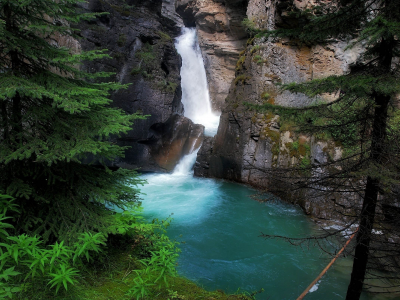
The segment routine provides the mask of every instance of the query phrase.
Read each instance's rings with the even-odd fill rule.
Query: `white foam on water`
[[[328,230],[332,229],[338,231],[342,231],[341,233],[343,236],[348,238],[349,237],[353,234],[358,227],[358,224],[352,224],[348,229],[348,225],[344,225],[332,224],[330,225],[322,227],[326,230]]]
[[[313,286],[309,291],[309,293],[311,293],[317,291],[320,283],[320,281],[319,281],[314,285]]]
[[[145,200],[142,203],[145,213],[161,219],[164,219],[173,213],[173,218],[181,224],[183,223],[187,224],[194,225],[208,217],[213,209],[220,204],[220,183],[214,181],[210,179],[201,179],[193,178],[193,167],[199,148],[192,153],[182,158],[171,174],[155,174],[142,176],[149,182],[141,188],[142,192],[148,195],[141,197]]]
[[[197,124],[201,124],[205,126],[205,135],[214,136],[217,132],[219,121],[219,115],[213,112],[211,107],[206,75],[200,48],[197,40],[196,29],[194,28],[182,28],[182,35],[176,39],[175,47],[182,58],[181,78],[182,96],[182,101],[185,111],[184,115]]]
[[[164,219],[173,213],[174,224],[184,224],[188,226],[194,226],[200,222],[202,222],[210,216],[217,206],[222,203],[220,184],[210,179],[199,179],[195,178],[189,173],[184,171],[171,174],[145,175],[142,177],[149,182],[140,190],[147,195],[142,196],[143,200],[142,205],[144,208],[144,214],[153,217]],[[176,167],[179,169],[179,165]]]

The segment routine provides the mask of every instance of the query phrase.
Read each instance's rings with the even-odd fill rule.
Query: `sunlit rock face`
[[[213,109],[217,111],[221,111],[225,99],[228,94],[230,85],[235,75],[235,68],[236,62],[239,57],[239,52],[244,48],[247,38],[246,32],[241,24],[242,20],[246,17],[246,1],[238,0],[239,1],[189,0],[176,0],[176,10],[182,17],[184,22],[187,27],[196,27],[200,46],[202,53],[206,71],[211,101]]]

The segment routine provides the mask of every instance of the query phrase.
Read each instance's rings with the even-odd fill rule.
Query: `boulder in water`
[[[195,124],[189,119],[183,116],[175,114],[168,119],[165,123],[157,123],[151,126],[150,131],[150,137],[146,140],[140,142],[148,145],[152,157],[159,166],[167,171],[172,171],[179,161],[183,156],[191,153],[198,148],[199,148],[204,138],[204,126],[199,124]]]

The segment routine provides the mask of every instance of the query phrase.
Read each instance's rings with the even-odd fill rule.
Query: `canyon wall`
[[[143,120],[137,120],[129,134],[113,138],[115,142],[122,146],[129,146],[125,153],[125,157],[109,163],[110,166],[129,168],[138,168],[142,171],[158,171],[162,172],[171,171],[182,156],[187,154],[193,143],[201,143],[203,135],[204,126],[195,124],[183,116],[184,108],[181,102],[181,95],[180,76],[181,60],[174,46],[174,38],[179,35],[182,22],[179,17],[174,11],[174,5],[160,0],[135,0],[131,1],[113,0],[106,1],[100,0],[91,0],[81,7],[87,11],[106,14],[97,17],[93,20],[81,23],[79,27],[80,42],[82,50],[106,49],[111,58],[92,62],[86,62],[83,67],[89,72],[103,71],[116,73],[106,81],[115,81],[128,85],[126,89],[122,89],[111,94],[113,105],[122,109],[129,114],[139,113],[148,117]]]
[[[359,57],[360,48],[345,50],[348,43],[344,41],[334,41],[330,44],[309,47],[287,39],[251,38],[244,45],[234,66],[234,77],[230,84],[229,91],[223,106],[218,132],[214,139],[207,139],[199,153],[195,168],[195,176],[224,178],[248,184],[268,190],[272,188],[271,171],[267,174],[264,170],[276,167],[289,167],[296,163],[319,165],[330,158],[338,158],[341,154],[341,148],[332,141],[320,140],[313,137],[293,132],[288,124],[284,124],[277,115],[271,113],[265,114],[258,113],[244,105],[245,102],[259,105],[264,103],[275,104],[291,107],[301,107],[311,104],[314,100],[302,94],[294,94],[287,91],[282,92],[276,85],[294,82],[302,82],[335,74],[340,75],[349,71],[349,65]],[[246,8],[247,24],[260,29],[269,29],[294,26],[298,20],[288,17],[288,12],[295,7],[302,9],[315,3],[311,1],[290,1],[250,0]],[[320,199],[307,200],[298,198],[292,201],[299,202],[306,212],[318,217],[325,218],[333,217],[330,200]],[[196,24],[199,29],[207,20],[197,15]],[[336,95],[325,95],[326,102],[335,99]],[[203,52],[210,51],[207,46],[201,44]],[[218,6],[221,1],[214,0]],[[336,199],[340,202],[348,200]]]

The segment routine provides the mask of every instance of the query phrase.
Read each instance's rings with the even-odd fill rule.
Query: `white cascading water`
[[[148,184],[142,188],[142,192],[155,196],[145,198],[143,205],[146,211],[158,216],[167,217],[169,213],[175,212],[175,219],[179,219],[182,223],[188,217],[193,223],[195,219],[200,220],[206,217],[213,208],[218,205],[219,184],[210,180],[200,181],[194,178],[192,169],[197,157],[198,148],[190,151],[191,153],[183,157],[176,166],[171,174],[154,174],[142,176],[147,180]],[[205,70],[199,46],[197,41],[196,30],[193,28],[182,28],[182,34],[176,40],[175,46],[182,59],[181,77],[182,97],[182,103],[184,104],[185,116],[192,120],[195,124],[201,124],[205,126],[205,135],[214,136],[217,131],[220,117],[212,112],[209,95]],[[204,185],[205,181],[209,184]]]
[[[217,132],[219,121],[219,115],[212,112],[205,70],[200,48],[197,41],[196,28],[183,28],[182,35],[177,38],[175,46],[182,59],[181,77],[182,97],[182,101],[185,111],[184,115],[197,124],[201,124],[205,126],[205,135],[210,136],[214,136]]]
[[[188,175],[192,176],[192,174],[191,170],[196,160],[198,149],[196,149],[191,153],[185,156],[179,161],[178,165],[174,168],[172,176],[186,176]]]
[[[219,116],[212,112],[207,82],[205,70],[200,48],[198,42],[195,28],[182,28],[182,34],[176,40],[175,46],[182,59],[181,75],[182,101],[185,111],[184,115],[196,124],[201,124],[205,126],[205,135],[210,136],[214,136],[217,131],[219,123]],[[199,149],[192,149],[190,154],[183,157],[173,171],[173,176],[192,176],[192,168],[196,160],[197,153]]]

